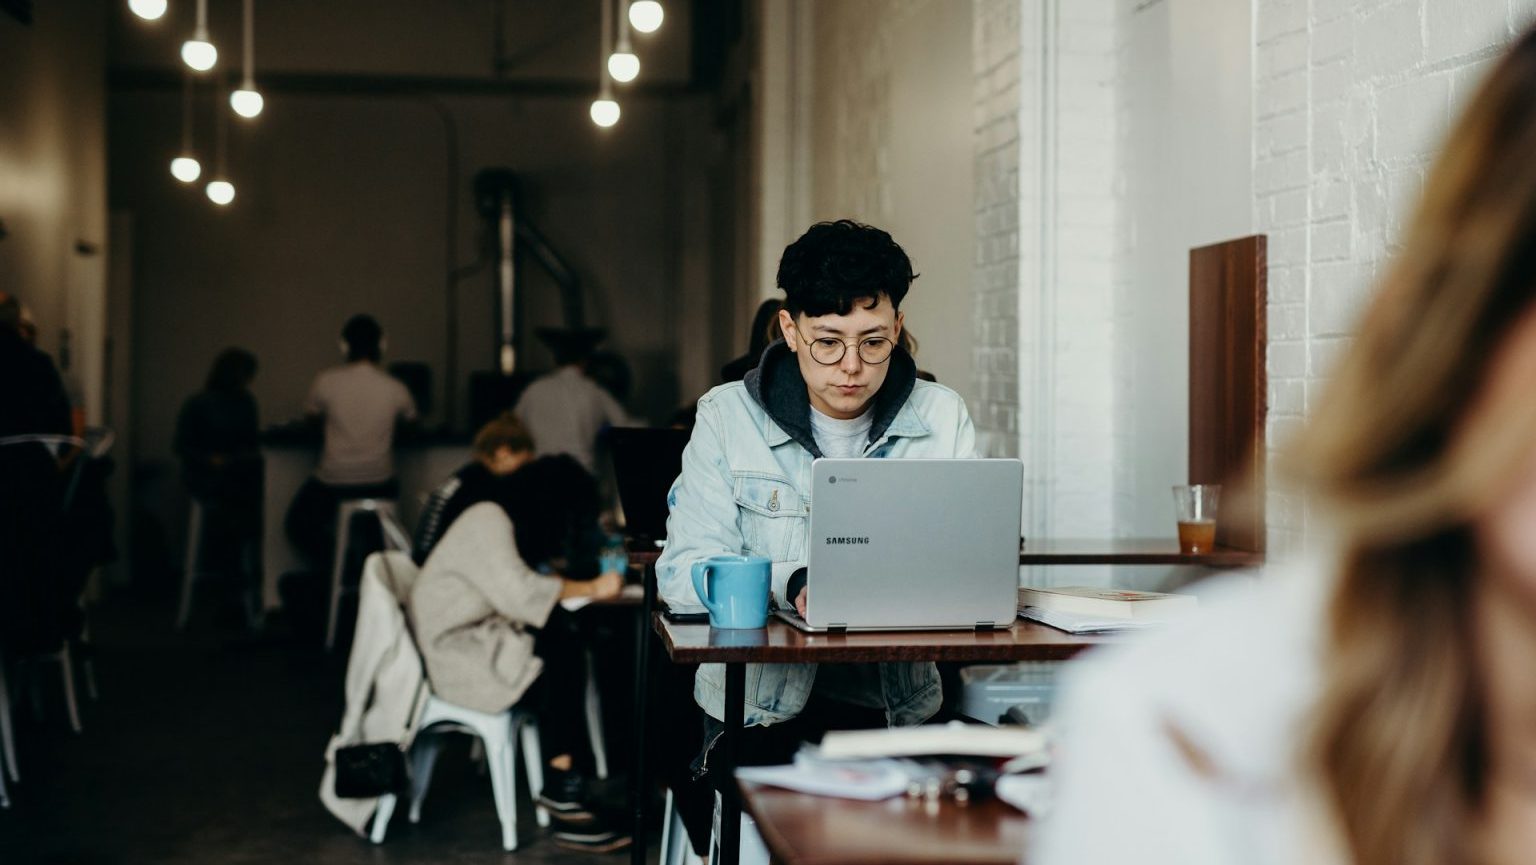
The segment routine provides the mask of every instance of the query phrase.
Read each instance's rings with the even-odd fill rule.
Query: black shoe
[[[585,778],[577,772],[546,769],[545,782],[536,800],[537,805],[546,809],[553,818],[564,824],[585,825],[595,821],[596,816],[589,806]]]
[[[588,825],[582,828],[565,828],[557,829],[552,832],[552,839],[557,846],[571,850],[603,853],[621,850],[631,846],[632,840],[629,835],[614,830],[594,818]]]

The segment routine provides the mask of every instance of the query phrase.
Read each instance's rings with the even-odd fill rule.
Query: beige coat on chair
[[[455,520],[430,554],[410,595],[409,614],[425,662],[433,693],[450,703],[486,713],[502,713],[520,699],[542,671],[542,662],[534,653],[534,635],[527,629],[543,627],[560,596],[562,580],[533,570],[518,553],[510,519],[498,504],[483,502],[469,507]]]
[[[361,579],[356,626],[345,679],[345,711],[338,729],[326,747],[326,764],[319,793],[324,806],[361,836],[377,807],[378,799],[338,798],[334,793],[335,768],[334,759],[336,748],[363,743],[395,742],[408,749],[427,694],[422,662],[409,630],[403,608],[418,572],[407,553],[385,552],[368,556]]]

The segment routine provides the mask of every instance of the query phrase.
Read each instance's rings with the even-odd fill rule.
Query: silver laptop
[[[807,615],[803,621],[793,610],[777,611],[777,615],[805,631],[1009,628],[1016,617],[1023,466],[1018,459],[817,459],[813,465],[812,505],[809,530]]]

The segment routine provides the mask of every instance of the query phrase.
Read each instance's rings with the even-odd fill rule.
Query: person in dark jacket
[[[754,315],[749,334],[749,344],[747,353],[730,361],[721,368],[722,384],[742,380],[747,372],[756,367],[764,351],[768,345],[777,339],[778,313],[783,306],[783,301],[775,298],[763,301]]]
[[[51,651],[73,626],[74,600],[65,589],[66,577],[58,553],[64,537],[63,509],[66,484],[65,469],[58,456],[75,457],[73,450],[56,451],[40,443],[18,442],[0,445],[0,551],[0,646],[22,651]],[[59,375],[50,357],[30,344],[21,334],[21,304],[16,297],[0,290],[0,439],[37,435],[70,435],[73,431],[70,404]]]
[[[413,558],[418,566],[422,565],[443,534],[456,518],[471,505],[496,498],[497,479],[510,476],[533,458],[534,442],[524,426],[512,413],[506,412],[484,425],[476,434],[472,448],[472,460],[434,490],[419,517],[413,545]]]
[[[178,416],[173,447],[182,462],[183,478],[190,493],[204,509],[202,550],[236,551],[238,558],[231,569],[253,584],[256,577],[255,549],[261,526],[263,463],[259,447],[258,405],[249,389],[257,370],[257,360],[250,351],[232,347],[221,352],[212,364],[203,389],[185,401]]]

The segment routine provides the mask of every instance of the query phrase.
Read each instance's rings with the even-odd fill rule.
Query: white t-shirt
[[[811,423],[813,436],[824,457],[831,458],[858,458],[862,455],[867,445],[873,418],[872,406],[866,406],[865,412],[856,418],[845,420],[837,419],[823,413],[811,406]]]
[[[323,483],[342,486],[382,483],[395,477],[392,453],[393,437],[397,420],[414,420],[418,416],[412,398],[404,385],[371,362],[359,361],[324,370],[315,379],[305,404],[307,414],[324,416],[324,449],[315,477]]]
[[[597,435],[605,425],[626,426],[633,423],[614,397],[589,378],[576,366],[564,366],[534,381],[525,389],[514,409],[532,438],[538,455],[569,454],[591,473],[595,470],[595,450]]]

